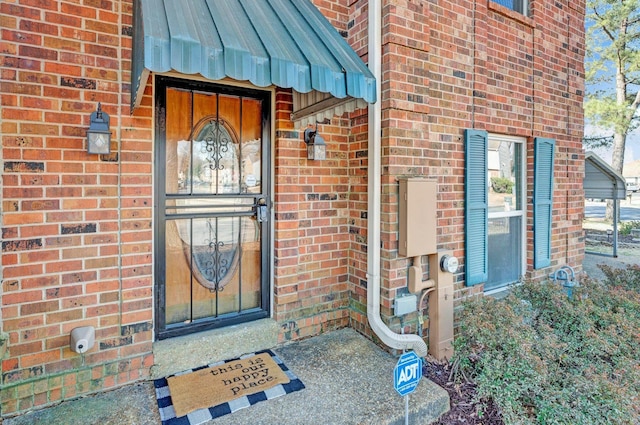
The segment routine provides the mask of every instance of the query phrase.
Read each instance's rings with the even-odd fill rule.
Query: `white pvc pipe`
[[[369,0],[369,36],[368,53],[369,67],[376,79],[377,102],[369,105],[368,113],[369,137],[368,150],[368,232],[367,247],[368,251],[367,264],[367,315],[370,326],[383,343],[392,348],[407,350],[413,349],[418,356],[425,357],[428,352],[427,346],[420,336],[411,334],[400,335],[392,331],[382,320],[380,314],[380,237],[381,197],[381,71],[382,34],[381,19],[381,5],[380,0]]]

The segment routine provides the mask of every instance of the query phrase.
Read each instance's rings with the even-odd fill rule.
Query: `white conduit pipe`
[[[369,34],[368,53],[369,67],[376,79],[376,86],[377,100],[375,104],[370,104],[368,111],[369,137],[368,150],[368,202],[367,283],[367,315],[370,326],[383,343],[392,348],[407,350],[413,349],[418,356],[425,357],[429,351],[426,344],[419,335],[394,333],[382,320],[380,314],[380,228],[381,206],[381,77],[381,58],[382,48],[381,31],[381,0],[369,0]]]

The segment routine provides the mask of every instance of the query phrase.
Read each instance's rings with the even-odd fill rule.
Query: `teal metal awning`
[[[199,74],[211,80],[220,80],[228,77],[236,80],[247,81],[259,87],[275,86],[292,89],[300,93],[322,92],[339,99],[353,99],[373,104],[376,100],[375,78],[357,54],[314,5],[307,0],[135,0],[134,21],[131,99],[132,110],[139,104],[150,72],[163,73],[173,71],[185,74]]]

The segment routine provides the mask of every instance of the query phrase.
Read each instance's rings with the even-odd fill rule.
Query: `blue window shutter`
[[[488,135],[486,131],[466,129],[464,134],[465,140],[465,243],[466,250],[465,257],[466,282],[468,286],[479,284],[487,281],[488,273],[487,248],[488,244],[488,192],[488,178],[487,161]]]
[[[551,262],[551,232],[554,182],[553,180],[554,162],[554,155],[555,139],[535,138],[534,165],[534,181],[533,212],[534,227],[533,231],[534,235],[534,268],[537,269],[550,266]]]

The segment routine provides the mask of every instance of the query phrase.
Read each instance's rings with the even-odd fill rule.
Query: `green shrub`
[[[526,282],[512,290],[502,301],[487,297],[466,302],[461,316],[459,331],[454,344],[456,352],[454,359],[459,378],[464,376],[477,382],[479,398],[491,397],[500,408],[506,424],[640,424],[640,331],[640,267],[636,266],[623,270],[602,267],[607,279],[603,282],[587,280],[574,290],[574,296],[569,300],[559,284]]]
[[[504,177],[491,177],[491,185],[495,193],[508,193],[508,194],[512,193],[512,189],[515,183],[508,178]]]
[[[635,229],[640,229],[640,221],[628,221],[626,222],[622,222],[620,225],[619,229],[619,233],[622,235],[630,235],[632,230]]]

